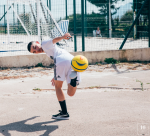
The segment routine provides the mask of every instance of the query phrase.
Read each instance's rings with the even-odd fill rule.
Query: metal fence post
[[[49,9],[51,12],[51,0],[49,0]]]
[[[41,37],[40,24],[40,19],[39,15],[40,15],[39,9],[40,5],[40,1],[38,0],[36,0],[37,4],[37,21],[38,35],[38,40],[41,44]]]
[[[85,29],[84,26],[84,0],[81,0],[81,7],[82,21],[82,51],[85,51],[85,42],[84,29]]]
[[[67,19],[67,0],[65,1],[66,7],[66,21]]]
[[[13,10],[13,26],[15,23],[15,15]],[[13,4],[13,9],[14,7],[14,2]]]
[[[109,38],[112,38],[112,30],[111,17],[111,5],[110,0],[109,1]]]
[[[150,47],[150,0],[149,2],[149,6],[148,10],[149,10],[148,12],[149,16],[149,34],[148,32],[149,36],[149,47]]]
[[[17,33],[19,33],[19,20],[17,18],[17,23],[18,27],[17,25],[18,30],[17,28]],[[17,13],[19,16],[19,5],[17,3]]]
[[[139,33],[140,35],[139,30],[139,26],[138,28],[139,24],[139,18],[136,23],[136,39],[139,39]],[[136,0],[136,17],[139,11],[138,6],[139,4],[138,0]]]
[[[23,4],[24,16],[24,25],[25,23],[25,4]]]
[[[73,4],[74,16],[74,50],[76,53],[77,49],[76,36],[76,0],[73,0]]]
[[[148,0],[145,0],[143,4],[136,17],[136,18],[130,28],[127,34],[126,35],[124,40],[121,45],[119,49],[122,49],[127,39],[130,34],[130,33],[132,30],[140,15],[142,11]]]
[[[107,36],[109,39],[109,0],[107,0]]]
[[[49,5],[48,0],[47,1],[47,8]],[[47,19],[48,17],[48,10],[47,12]]]
[[[4,15],[4,21],[5,33],[6,35],[6,19]],[[4,14],[6,10],[5,9],[5,4],[4,7]]]
[[[9,27],[10,29],[9,22],[9,4],[10,4],[8,0],[7,2],[7,30],[8,38],[7,36],[8,40],[7,43],[10,44],[10,32]]]
[[[85,36],[87,37],[87,0],[85,0],[85,33],[86,35]]]

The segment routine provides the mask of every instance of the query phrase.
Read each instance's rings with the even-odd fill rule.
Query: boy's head
[[[37,41],[33,41],[29,43],[27,47],[28,51],[32,53],[43,53],[44,52],[39,42]]]

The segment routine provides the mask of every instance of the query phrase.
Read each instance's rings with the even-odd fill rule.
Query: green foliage
[[[136,79],[136,82],[140,82],[142,91],[144,91],[143,84],[144,83]]]
[[[107,13],[108,7],[107,9],[108,4],[108,0],[88,0],[88,1],[98,7],[100,7],[100,11],[99,9],[100,13],[101,14],[106,15]],[[121,1],[125,1],[123,0],[110,0],[111,6],[111,8],[114,12],[111,14],[113,15],[117,13],[117,11],[119,8],[115,6],[117,2]]]
[[[100,86],[92,86],[87,88],[90,88],[88,89],[100,88]]]
[[[87,14],[86,17],[87,21],[86,19],[85,21],[87,25],[86,28],[87,26],[87,33],[93,33],[93,30],[96,30],[99,25],[100,29],[102,32],[105,31],[106,27],[106,21],[105,16],[101,16],[100,14],[92,12],[92,14]],[[76,25],[76,33],[78,33],[78,34],[82,32],[81,19],[82,19],[81,14],[77,14],[76,17],[77,18]],[[67,18],[69,18],[69,32],[73,32],[74,30],[74,22],[73,15],[71,15]]]
[[[104,62],[105,62],[109,64],[113,64],[120,63],[120,61],[115,60],[117,59],[111,58],[105,58]]]
[[[99,10],[101,15],[105,15],[104,16],[108,15],[109,11],[108,5],[109,6],[108,2],[110,1],[106,0],[88,0],[89,2],[100,8]],[[125,1],[123,0],[110,0],[111,5],[111,18],[112,26],[112,30],[115,31],[115,27],[113,18],[112,17],[114,15],[115,15],[120,7],[116,7],[117,4],[116,3],[120,1]]]
[[[41,91],[41,89],[39,88],[36,88],[32,90],[36,91]]]
[[[120,38],[124,38],[126,34],[131,26],[133,22],[133,11],[129,10],[130,11],[127,11],[121,18],[119,22],[119,18],[115,18],[114,20],[116,23],[117,24],[113,27],[115,27],[115,31],[117,34],[118,35],[114,37],[118,37],[117,36]],[[132,37],[133,33],[133,31],[132,31],[129,37]]]
[[[121,17],[120,21],[130,21],[128,20],[133,21],[133,12],[134,11],[130,10],[128,11]]]
[[[44,67],[42,63],[38,63],[35,67]]]

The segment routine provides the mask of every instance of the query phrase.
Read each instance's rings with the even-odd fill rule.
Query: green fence
[[[69,42],[69,47],[64,45],[63,48],[71,52],[76,51],[86,51],[109,50],[118,50],[130,28],[140,9],[142,4],[143,4],[144,0],[123,0],[125,1],[119,0],[114,0],[116,1],[108,0],[62,0],[45,0],[46,3],[56,21],[58,22],[61,20],[69,20],[69,27],[68,32],[73,36],[73,42]],[[149,47],[150,31],[149,23],[150,17],[150,10],[149,12],[150,7],[149,0],[146,5],[142,11],[129,36],[123,48],[123,49],[144,48]],[[1,36],[0,40],[1,48],[5,46],[2,50],[7,50],[8,45],[3,43],[7,43],[7,14],[5,15],[7,7],[6,5],[0,5],[0,34]],[[11,12],[10,19],[10,34],[13,35],[22,35],[22,37],[26,33],[13,12]],[[21,7],[14,3],[14,7],[20,16],[24,13],[24,15],[28,16],[28,7],[25,5]],[[99,30],[100,28],[101,35],[96,35],[96,31],[99,26]],[[26,50],[26,48],[20,48],[19,45],[15,45],[16,49],[21,49]],[[10,44],[9,47],[10,50]]]

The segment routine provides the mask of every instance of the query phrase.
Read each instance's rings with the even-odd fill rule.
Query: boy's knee
[[[72,93],[68,91],[67,93],[70,97],[74,96],[74,93]]]
[[[55,89],[61,89],[63,87],[55,85]]]
[[[63,82],[61,81],[59,81],[55,80],[55,88],[57,89],[61,89],[62,87]]]
[[[76,91],[76,87],[68,87],[67,94],[70,96],[74,96],[74,95]]]

